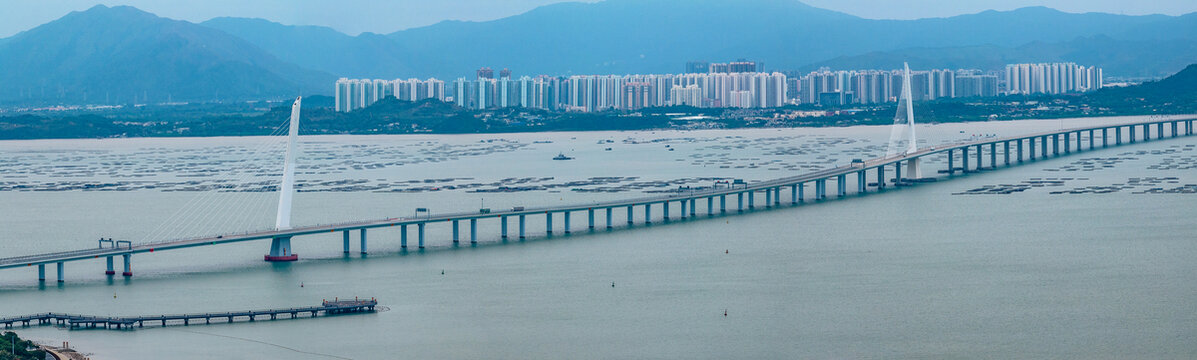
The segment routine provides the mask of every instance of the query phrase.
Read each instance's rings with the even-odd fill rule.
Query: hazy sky
[[[97,4],[114,5],[131,5],[160,16],[197,22],[220,16],[258,17],[286,24],[323,25],[354,35],[366,31],[386,33],[408,28],[429,25],[446,19],[465,20],[489,20],[517,14],[545,4],[561,2],[557,0],[180,0],[2,0],[4,11],[0,16],[0,37],[6,37],[58,18],[73,10],[84,10]],[[1197,0],[960,0],[804,0],[808,4],[868,18],[905,19],[948,16],[978,12],[989,9],[1006,10],[1027,6],[1042,5],[1069,12],[1103,12],[1133,15],[1158,13],[1176,15],[1197,11]]]

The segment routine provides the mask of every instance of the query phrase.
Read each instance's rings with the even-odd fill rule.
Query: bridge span
[[[701,204],[706,217],[729,212],[728,196],[736,200],[731,211],[742,212],[763,206],[769,208],[782,206],[783,191],[790,195],[787,204],[792,206],[827,199],[827,182],[836,183],[835,197],[847,197],[849,178],[857,186],[856,193],[861,195],[891,187],[910,185],[951,177],[958,173],[967,173],[1013,166],[1026,162],[1132,143],[1193,135],[1195,117],[1190,117],[1075,128],[1009,137],[982,139],[920,149],[898,155],[876,158],[808,173],[750,184],[665,195],[561,206],[520,208],[485,213],[475,212],[442,214],[433,216],[390,218],[298,227],[142,243],[116,242],[102,239],[98,248],[0,258],[0,269],[37,267],[39,282],[46,279],[46,265],[55,265],[58,282],[64,282],[65,262],[106,259],[106,274],[115,275],[114,258],[120,256],[123,261],[123,276],[132,277],[131,256],[138,254],[258,240],[272,239],[272,250],[265,260],[294,260],[298,257],[289,246],[292,237],[324,233],[342,232],[344,253],[350,253],[351,232],[358,232],[359,252],[367,254],[367,233],[370,228],[401,227],[401,249],[408,249],[408,227],[416,227],[416,246],[422,250],[425,245],[425,228],[431,224],[446,223],[451,225],[453,244],[460,243],[460,223],[468,222],[470,244],[478,243],[478,222],[497,220],[500,224],[500,238],[509,239],[509,225],[517,226],[515,235],[522,239],[528,236],[527,222],[533,217],[544,219],[544,234],[554,235],[553,216],[562,216],[564,220],[563,234],[570,234],[572,215],[585,212],[589,230],[596,230],[596,213],[603,215],[605,229],[614,228],[613,209],[625,209],[627,225],[636,225],[635,210],[641,208],[642,224],[652,224],[654,208],[659,208],[666,222],[675,214],[670,206],[677,205],[677,216],[682,219],[698,217]],[[936,172],[947,176],[922,177],[919,159],[940,154],[947,155],[947,167]],[[765,198],[763,205],[755,199],[762,192]]]

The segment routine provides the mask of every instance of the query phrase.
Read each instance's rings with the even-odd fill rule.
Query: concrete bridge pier
[[[1120,127],[1115,127],[1115,145],[1121,145],[1122,141],[1122,128]]]
[[[417,223],[417,233],[418,249],[425,249],[425,227],[426,223]],[[471,219],[471,223],[477,220]]]
[[[720,202],[720,212],[721,214],[725,214],[727,212],[726,207],[726,195],[721,195],[719,196]]]
[[[360,255],[367,255],[367,229],[364,228],[360,230]],[[406,237],[406,230],[404,229],[403,233]]]
[[[961,161],[962,165],[961,170],[962,173],[967,173],[969,168],[969,148],[966,146],[961,148]]]
[[[837,184],[837,197],[841,198],[846,196],[846,175],[838,175],[836,180]]]
[[[995,169],[997,168],[997,143],[989,143],[990,147],[989,151],[991,163],[990,161],[990,168]]]
[[[46,277],[45,274],[45,264],[39,264],[38,267],[38,278],[39,282],[45,282]]]
[[[595,218],[594,214],[595,212],[593,208],[589,209],[588,210],[588,229],[590,230],[594,230],[595,228]]]
[[[264,260],[270,262],[278,262],[295,261],[298,259],[296,254],[293,254],[290,242],[291,238],[290,236],[280,236],[272,239],[270,253],[264,256]]]
[[[948,168],[948,173],[949,175],[953,174],[955,170],[954,165],[954,161],[953,150],[949,149],[946,153]]]
[[[350,250],[350,235],[348,230],[344,230],[343,232],[342,230],[343,236],[343,253],[345,254],[349,254]]]
[[[738,212],[743,212],[744,210],[744,193],[740,191],[737,195],[738,208]]]
[[[826,179],[820,179],[815,181],[816,189],[815,200],[821,200],[825,199],[826,195]]]
[[[407,224],[400,225],[401,249],[407,249],[407,243],[408,235],[407,226]],[[456,236],[455,239],[456,241]]]
[[[1049,155],[1048,154],[1048,136],[1045,136],[1041,137],[1041,152],[1042,158],[1047,159]]]
[[[794,184],[789,186],[791,186],[791,204],[792,206],[796,206],[799,202],[799,198],[798,193],[799,184]]]
[[[1076,143],[1075,146],[1075,150],[1078,152],[1082,151],[1082,140],[1083,136],[1082,132],[1078,131],[1075,134]]]
[[[546,231],[546,235],[552,235],[553,231],[552,214],[552,212],[546,212],[546,223],[545,227]]]
[[[1089,147],[1087,147],[1091,150],[1095,148],[1095,138],[1094,140],[1095,134],[1095,130],[1090,129],[1092,130],[1089,130],[1089,137],[1088,142]]]
[[[670,219],[670,208],[669,210],[670,201],[667,200],[663,202],[663,220],[665,221],[669,221]]]
[[[1101,129],[1102,135],[1102,146],[1103,148],[1108,147],[1109,143],[1108,134],[1108,128],[1103,128]]]
[[[1007,167],[1011,165],[1010,146],[1010,145],[1009,141],[1005,141],[1007,142],[1003,142],[1003,149],[1004,163]]]
[[[687,215],[688,207],[688,200],[687,200],[682,199],[679,203],[680,207],[680,212],[679,217],[682,219],[686,219]]]
[[[122,276],[129,277],[133,276],[131,268],[131,254],[122,254],[123,262],[123,271]]]
[[[976,170],[980,172],[983,168],[983,161],[982,157],[983,155],[983,146],[979,144],[977,145],[976,146]]]
[[[747,204],[748,209],[751,210],[755,208],[755,201],[754,199],[755,191],[748,191],[747,193],[748,197]]]
[[[1053,155],[1058,157],[1060,154],[1060,147],[1059,136],[1060,135],[1056,134],[1051,135],[1051,136]]]
[[[693,218],[696,214],[696,209],[697,199],[690,199],[690,211],[689,215]]]
[[[519,239],[522,240],[526,238],[525,234],[526,222],[526,215],[522,214],[518,216],[518,223]]]
[[[714,208],[714,197],[707,197],[707,208],[706,206],[708,216],[713,216]]]
[[[1171,127],[1171,134],[1173,138],[1178,137],[1178,122],[1172,122],[1170,123]]]
[[[64,283],[64,262],[58,262],[56,263],[57,271],[57,282],[60,283]]]
[[[651,203],[648,203],[644,205],[644,214],[645,224],[651,224]]]
[[[867,189],[867,183],[865,171],[861,171],[857,172],[857,183],[858,187],[857,191],[861,194],[866,193]]]
[[[1029,160],[1035,160],[1037,156],[1036,147],[1036,139],[1034,138],[1029,138],[1027,139],[1028,147],[1028,156]]]
[[[606,228],[608,229],[612,229],[613,227],[613,208],[609,207],[605,209],[606,221]]]
[[[1015,140],[1016,144],[1016,160],[1019,164],[1023,162],[1023,142],[1020,138],[1019,140]]]
[[[886,188],[885,171],[885,166],[878,166],[875,171],[876,171],[877,182],[877,186],[879,190]],[[818,182],[816,182],[816,199],[818,199]]]
[[[470,219],[470,238],[471,244],[477,244],[477,219]],[[421,225],[421,248],[423,248],[423,228]]]
[[[771,208],[773,199],[772,198],[773,196],[772,189],[765,189],[766,194],[766,198],[765,207],[767,208]]]
[[[1064,133],[1064,142],[1063,140],[1064,153],[1067,154],[1071,153],[1071,133]]]
[[[508,217],[506,216],[502,216],[500,217],[501,227],[501,239],[505,239],[504,240],[508,239]]]
[[[452,234],[452,242],[455,244],[459,243],[459,220],[454,220],[451,222]]]
[[[567,211],[562,212],[564,213],[564,222],[563,233],[566,234],[570,234],[571,232],[571,220],[570,222],[571,216],[571,212],[567,210]]]
[[[626,207],[626,211],[627,223],[629,226],[634,224],[634,218],[633,220],[634,212],[634,207],[630,205]]]
[[[895,163],[894,161],[895,172],[895,176],[894,180],[895,186],[896,186],[900,185],[902,177],[902,162],[900,161],[896,161]]]
[[[114,260],[112,256],[107,256],[106,259],[106,263],[107,267],[106,268],[105,275],[115,275],[114,266]]]
[[[1133,143],[1137,140],[1135,139],[1136,135],[1135,132],[1135,128],[1133,125],[1129,126],[1128,127],[1129,139],[1129,143]]]

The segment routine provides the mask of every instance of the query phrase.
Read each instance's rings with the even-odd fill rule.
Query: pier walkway
[[[368,300],[343,300],[325,301],[319,306],[279,309],[253,310],[232,312],[191,314],[116,317],[105,317],[86,315],[51,313],[45,313],[5,318],[0,318],[0,322],[6,330],[18,326],[24,326],[52,324],[70,329],[92,329],[96,328],[115,329],[126,329],[141,328],[146,324],[163,326],[174,325],[188,325],[202,321],[205,324],[211,324],[214,320],[218,322],[232,323],[238,321],[275,320],[280,318],[291,319],[302,317],[313,317],[341,314],[365,313],[374,312],[377,305],[377,300],[372,298]]]

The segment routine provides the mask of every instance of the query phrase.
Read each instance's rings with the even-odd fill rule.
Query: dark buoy
[[[445,274],[444,270],[442,270],[441,275],[444,275]]]
[[[304,286],[303,282],[302,281],[300,287],[303,288]]]
[[[615,287],[615,283],[613,281],[611,286],[614,287]]]
[[[729,250],[725,249],[725,254],[728,254],[729,252]]]
[[[725,308],[724,316],[726,317],[727,315],[727,311]]]

